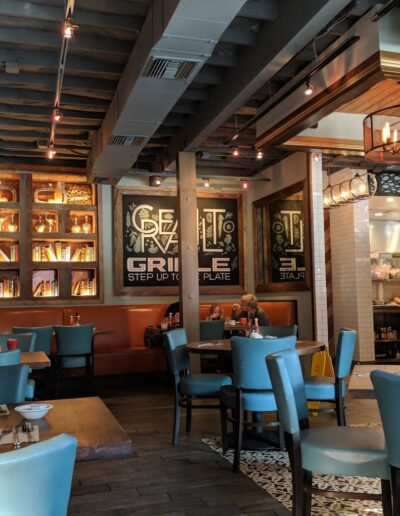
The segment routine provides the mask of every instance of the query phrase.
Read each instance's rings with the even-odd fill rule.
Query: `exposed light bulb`
[[[74,30],[78,28],[78,26],[72,24],[70,19],[67,19],[64,24],[63,34],[64,38],[69,39],[71,39],[74,34]]]
[[[308,96],[312,95],[314,90],[313,85],[311,84],[309,79],[307,79],[306,86],[306,88],[304,92],[305,95]]]
[[[54,145],[52,144],[51,143],[48,147],[48,157],[49,159],[53,159],[56,154],[56,151],[54,149]]]
[[[386,202],[391,203],[393,203],[395,201],[393,197],[387,197]]]
[[[260,149],[258,152],[257,150],[256,158],[260,160],[263,158],[263,153]]]
[[[239,149],[238,147],[234,147],[232,150],[232,156],[237,157],[239,157],[240,153]]]
[[[242,180],[242,185],[243,189],[248,189],[249,185],[248,181],[244,180],[243,182]]]
[[[204,179],[203,186],[207,188],[211,187],[210,186],[210,182],[209,179]]]
[[[317,154],[313,154],[313,159],[315,162],[319,162],[319,155]]]
[[[55,122],[59,122],[61,120],[63,116],[62,112],[58,109],[56,107],[53,112],[53,118]]]

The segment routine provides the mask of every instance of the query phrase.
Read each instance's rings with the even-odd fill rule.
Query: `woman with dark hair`
[[[223,315],[221,305],[216,303],[212,303],[209,310],[208,320],[219,320],[223,318]]]

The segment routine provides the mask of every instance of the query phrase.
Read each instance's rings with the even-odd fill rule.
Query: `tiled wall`
[[[312,266],[314,297],[314,324],[316,341],[324,342],[327,346],[329,341],[328,330],[327,297],[325,259],[324,215],[323,210],[323,184],[322,161],[322,154],[311,153],[308,155],[309,163],[310,198],[312,253]]]
[[[335,337],[341,327],[349,327],[358,331],[358,343],[354,359],[362,361],[374,360],[374,339],[372,301],[372,287],[370,277],[369,219],[368,210],[368,201],[362,201],[354,204],[342,206],[331,210],[330,215],[332,266],[333,298],[333,305]],[[339,182],[352,176],[351,171],[347,170],[334,174],[334,183]]]

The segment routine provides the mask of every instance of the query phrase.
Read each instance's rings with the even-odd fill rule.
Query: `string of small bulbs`
[[[66,0],[65,17],[62,27],[62,44],[61,46],[59,63],[57,75],[57,80],[54,100],[51,121],[50,135],[49,139],[47,155],[48,159],[54,159],[57,153],[55,149],[55,141],[56,125],[62,121],[63,115],[60,109],[60,104],[66,59],[69,42],[78,26],[73,24],[73,13],[75,0]]]
[[[240,147],[238,146],[233,146],[235,147],[231,147],[231,155],[236,158],[240,157]],[[264,156],[262,151],[260,150],[256,150],[255,157],[258,161],[259,160],[263,159]]]

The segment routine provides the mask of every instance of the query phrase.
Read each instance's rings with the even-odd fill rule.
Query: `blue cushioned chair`
[[[279,338],[286,337],[294,335],[297,337],[298,329],[297,325],[288,325],[286,326],[260,326],[260,333],[264,336],[270,336]]]
[[[187,343],[187,337],[186,332],[182,327],[165,333],[164,338],[167,358],[170,371],[174,375],[175,393],[175,411],[172,444],[176,445],[179,439],[180,407],[186,408],[186,432],[190,432],[191,424],[192,400],[198,398],[219,398],[220,388],[224,385],[228,385],[232,383],[231,377],[223,374],[190,374],[190,364],[189,353],[186,347]],[[203,405],[195,405],[195,408],[219,408],[219,405],[201,404]]]
[[[9,403],[22,403],[25,401],[27,388],[29,369],[28,365],[15,364],[17,365],[1,365],[0,370],[0,404]],[[15,353],[15,351],[6,352],[0,353],[0,360],[2,359],[1,355],[5,355],[7,353]]]
[[[43,351],[49,357],[51,353],[51,344],[54,330],[54,326],[44,326],[42,327],[13,327],[12,331],[16,334],[21,333],[32,333],[36,335],[35,351]]]
[[[211,321],[200,321],[200,340],[204,341],[205,340],[220,339],[224,339],[224,330],[225,320],[213,320]]]
[[[18,350],[4,351],[0,352],[0,367],[3,366],[20,365],[20,357],[21,349],[16,349]],[[23,396],[19,396],[21,402],[25,400],[25,399],[30,400],[34,399],[35,385],[35,380],[26,378],[25,387],[25,392]],[[5,370],[1,369],[0,374],[2,375]],[[6,382],[2,385],[6,387]],[[30,370],[28,366],[28,373],[29,374]]]
[[[293,505],[292,514],[296,516],[307,516],[311,514],[311,498],[312,494],[329,496],[329,490],[312,488],[312,472],[340,476],[360,476],[381,478],[382,495],[367,494],[351,492],[339,493],[330,491],[330,496],[364,499],[381,499],[385,516],[391,515],[391,495],[387,457],[383,432],[379,429],[371,428],[327,427],[309,428],[307,401],[304,382],[299,357],[295,350],[286,350],[268,356],[266,360],[278,408],[279,420],[284,432],[286,447],[288,451],[292,474],[293,490]]]
[[[91,323],[86,325],[68,326],[55,326],[57,349],[56,359],[57,379],[57,395],[60,390],[61,377],[64,369],[66,370],[86,368],[85,374],[89,385],[93,377],[93,333],[94,327]]]
[[[228,448],[228,441],[227,424],[229,420],[233,423],[235,439],[235,450],[233,470],[238,472],[240,468],[240,457],[242,441],[243,426],[248,424],[244,419],[244,413],[252,412],[256,419],[263,412],[275,412],[277,409],[271,384],[264,358],[270,353],[289,348],[294,348],[296,343],[296,336],[291,336],[286,338],[276,339],[256,339],[241,337],[232,337],[231,342],[234,379],[233,386],[221,387],[221,421],[223,450],[224,454]],[[235,415],[228,418],[228,409],[232,410]]]
[[[68,508],[77,444],[76,438],[66,434],[63,434],[21,449],[0,454],[0,470],[1,474],[0,491],[1,507],[0,511],[3,516],[27,515],[32,516],[66,516]]]
[[[344,402],[344,398],[346,394],[346,386],[344,380],[350,374],[353,356],[355,348],[357,336],[357,332],[349,329],[342,329],[339,334],[334,367],[335,374],[335,378],[325,377],[310,377],[305,383],[306,395],[308,400],[313,401],[334,402],[335,406],[338,426],[346,426]]]
[[[4,334],[0,335],[0,345],[3,350],[7,350],[7,339],[18,339],[18,345],[19,349],[23,352],[31,352],[36,350],[35,345],[36,347],[36,335],[32,333],[18,333]]]
[[[377,400],[383,426],[383,430],[385,435],[386,446],[388,457],[388,462],[390,466],[393,501],[393,515],[400,515],[400,442],[399,438],[400,418],[399,402],[400,394],[400,377],[394,374],[390,374],[382,371],[372,371],[371,378]]]

